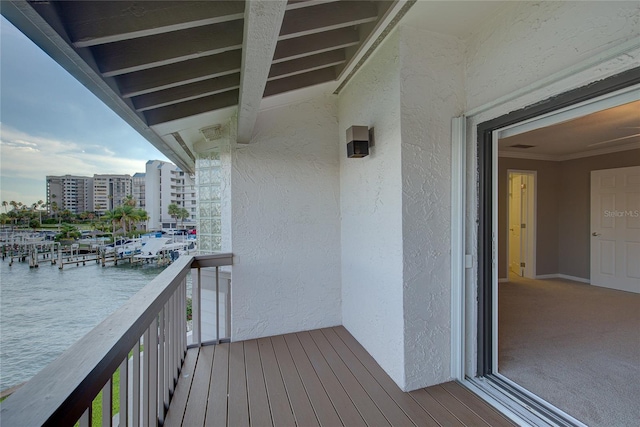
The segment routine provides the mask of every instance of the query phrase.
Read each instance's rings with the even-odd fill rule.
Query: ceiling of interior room
[[[612,108],[606,109],[571,120],[505,138],[499,140],[498,145],[500,156],[529,158],[547,160],[563,160],[608,152],[619,151],[640,148],[640,100]]]

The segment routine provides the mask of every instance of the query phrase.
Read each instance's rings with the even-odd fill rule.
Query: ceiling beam
[[[286,8],[286,0],[248,0],[245,9],[244,45],[243,50],[241,86],[238,110],[238,122],[237,143],[250,143],[267,80]]]
[[[296,9],[313,6],[321,4],[336,2],[342,0],[289,0],[287,4],[287,10],[291,10]]]
[[[203,97],[220,93],[239,88],[240,77],[239,73],[229,75],[215,78],[176,87],[138,96],[131,98],[134,108],[138,111],[143,111]]]
[[[326,32],[290,39],[279,41],[276,48],[273,59],[273,64],[290,60],[343,48],[359,44],[359,36],[357,31],[352,28],[343,28]]]
[[[104,77],[108,77],[166,65],[242,48],[242,40],[243,20],[235,21],[161,34],[152,36],[91,47],[94,56],[99,59],[98,64]]]
[[[236,89],[227,92],[187,101],[150,110],[144,112],[145,117],[149,126],[152,126],[187,117],[220,109],[238,104],[239,91]]]
[[[231,51],[155,68],[122,75],[116,77],[122,96],[126,98],[141,95],[213,78],[240,72],[242,55],[240,49]]]
[[[280,79],[269,81],[266,86],[264,93],[265,97],[274,95],[327,82],[332,81],[336,79],[336,75],[335,66],[321,69]]]
[[[273,64],[270,71],[268,80],[272,80],[282,78],[315,70],[329,67],[341,64],[346,61],[344,50],[340,49],[332,51],[309,56],[284,62]]]
[[[136,38],[235,20],[244,18],[244,1],[184,1],[180,2],[158,1],[91,1],[62,1],[58,5],[65,18],[74,47],[86,47]]]
[[[331,30],[340,28],[349,27],[376,20],[378,15],[377,7],[375,2],[367,1],[344,1],[317,5],[305,8],[291,10],[287,12],[283,21],[279,39],[282,40]]]

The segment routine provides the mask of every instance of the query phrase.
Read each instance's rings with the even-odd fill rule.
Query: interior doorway
[[[509,274],[513,274],[519,277],[535,278],[535,208],[536,200],[535,193],[536,171],[520,171],[508,170],[508,206],[507,210],[508,226],[508,258]]]

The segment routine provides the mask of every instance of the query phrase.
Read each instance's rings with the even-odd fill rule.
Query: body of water
[[[150,266],[136,266],[124,265],[103,267],[92,263],[80,267],[66,266],[63,271],[43,260],[39,268],[30,269],[27,263],[15,263],[10,267],[8,259],[0,262],[0,391],[28,380],[113,312],[161,272],[162,268]]]

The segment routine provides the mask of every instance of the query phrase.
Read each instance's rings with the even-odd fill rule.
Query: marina
[[[195,236],[174,235],[170,237],[163,237],[162,233],[150,233],[131,239],[121,239],[111,244],[98,243],[98,239],[85,239],[83,243],[75,243],[66,244],[47,240],[35,233],[16,233],[4,233],[0,238],[0,251],[3,261],[8,259],[10,268],[16,262],[28,263],[30,268],[38,268],[43,261],[62,269],[66,266],[85,266],[89,263],[99,264],[103,267],[120,263],[155,263],[159,266],[165,266],[176,260],[182,254],[188,254],[196,251],[196,241]]]
[[[29,379],[110,314],[161,272],[163,263],[151,262],[114,253],[109,256],[112,261],[103,268],[101,259],[96,263],[95,253],[63,252],[64,270],[57,262],[52,264],[51,249],[60,247],[45,240],[31,245],[41,245],[42,251],[38,251],[39,268],[30,267],[29,260],[19,261],[16,254],[11,262],[8,252],[0,263],[0,391],[17,385]]]

